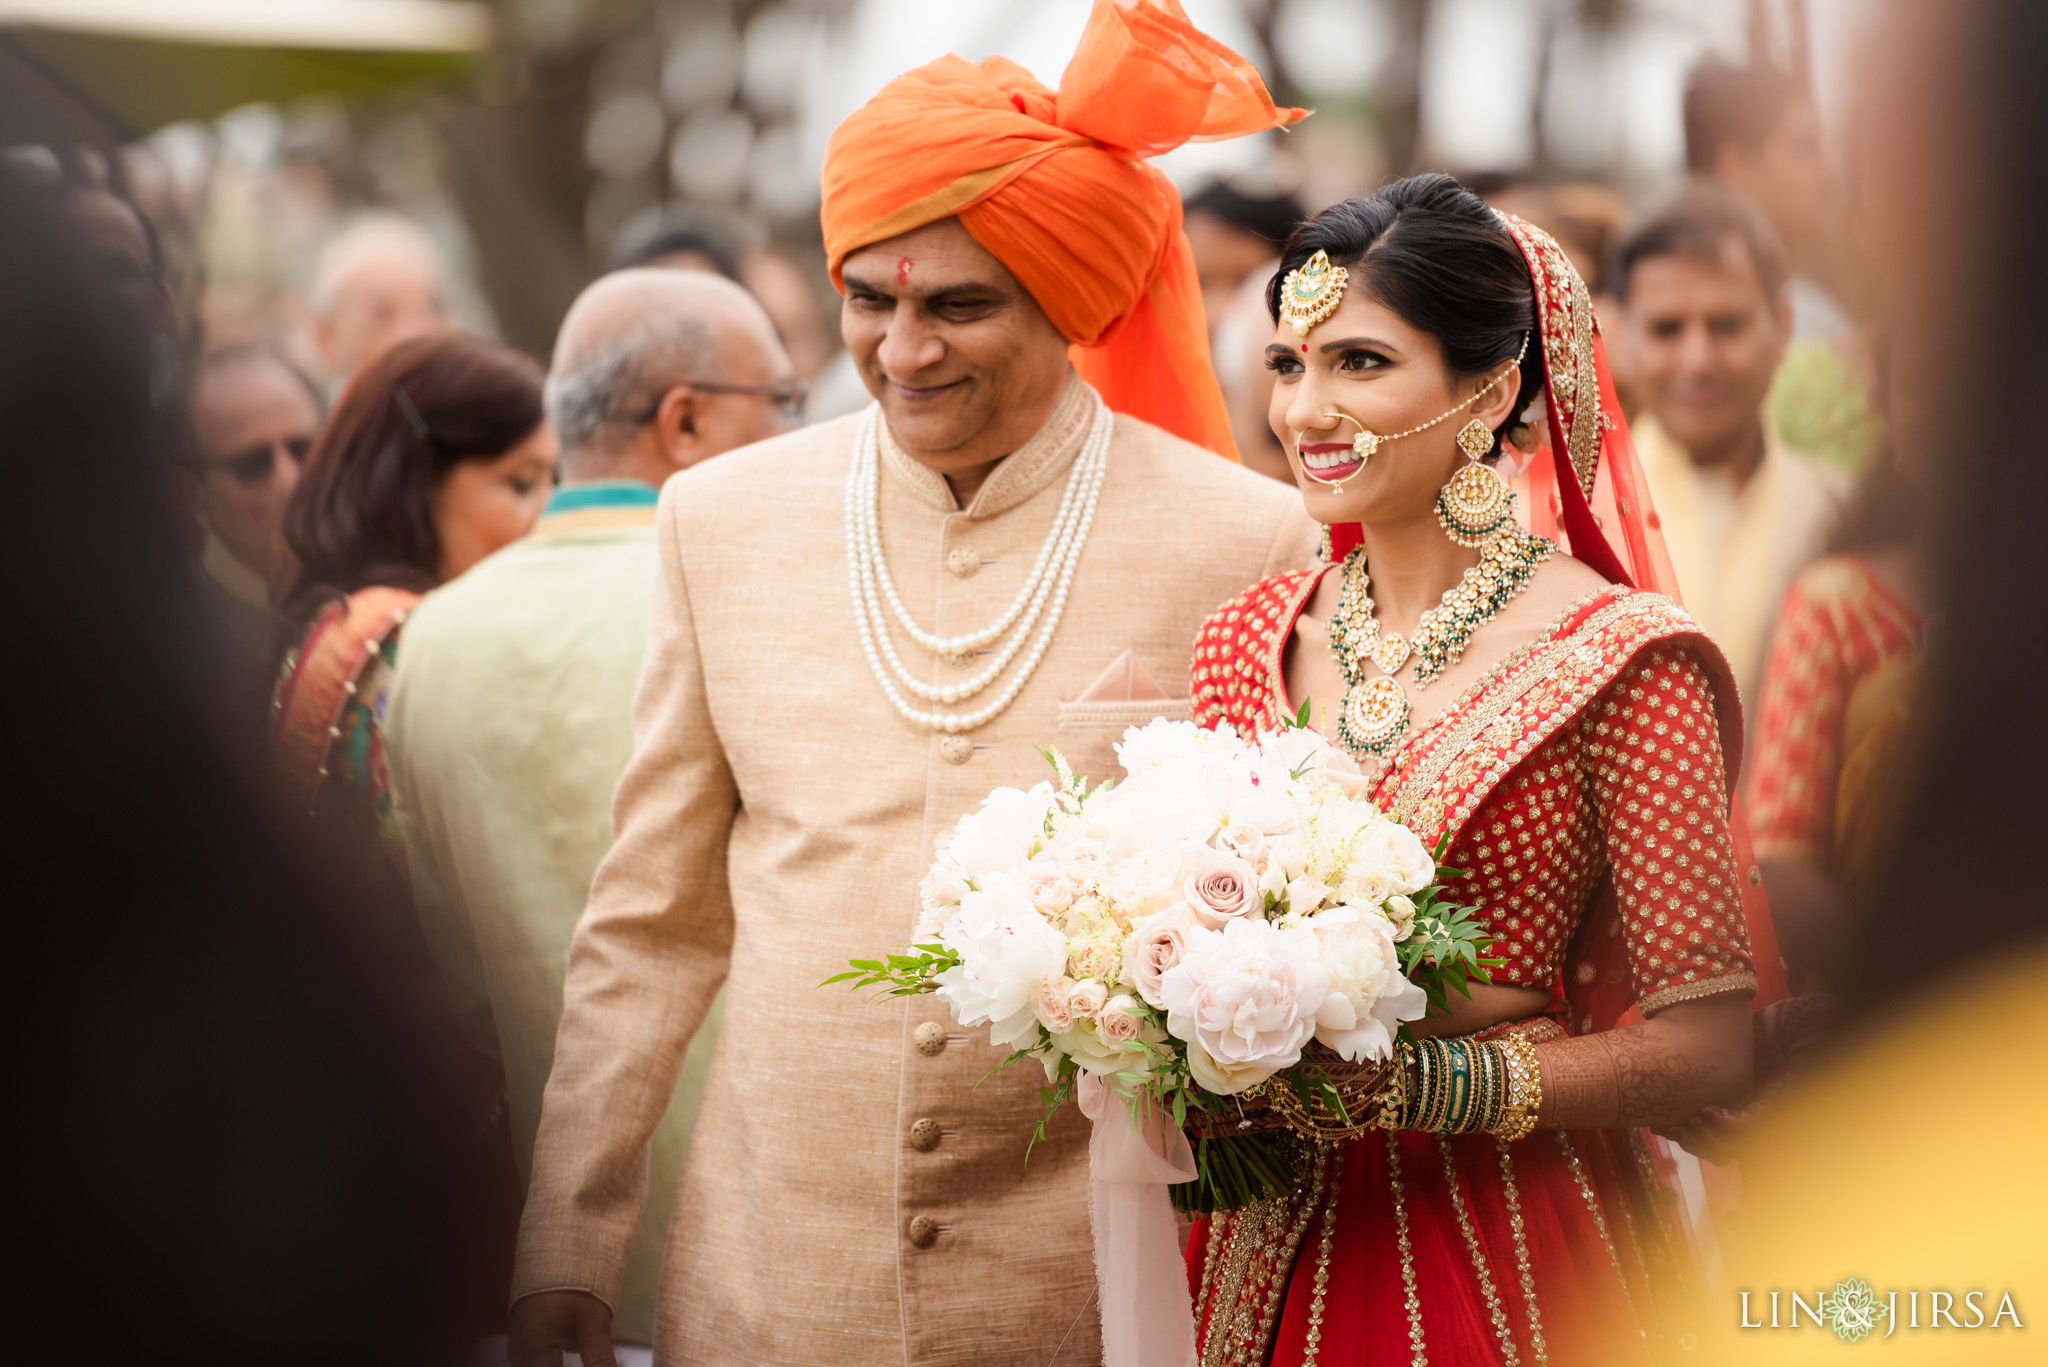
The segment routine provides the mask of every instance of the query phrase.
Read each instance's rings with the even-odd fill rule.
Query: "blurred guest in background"
[[[1771,223],[1788,256],[1786,294],[1791,306],[1791,331],[1767,405],[1773,424],[1785,441],[1853,475],[1868,460],[1878,440],[1871,397],[1872,366],[1866,342],[1844,300],[1869,292],[1861,273],[1844,264],[1853,260],[1836,191],[1838,180],[1823,149],[1820,123],[1807,85],[1790,73],[1769,65],[1736,66],[1711,57],[1690,72],[1683,103],[1688,166],[1694,175],[1754,207]]]
[[[386,212],[360,217],[329,241],[316,258],[307,297],[314,348],[330,384],[337,390],[370,361],[396,343],[443,329],[450,321],[446,259],[430,234],[409,219]]]
[[[1215,180],[1185,203],[1182,224],[1192,250],[1212,337],[1241,286],[1252,275],[1268,276],[1290,231],[1306,216],[1297,198],[1274,185],[1250,183],[1244,178]]]
[[[1625,231],[1616,249],[1612,278],[1623,303],[1631,368],[1643,415],[1635,426],[1636,443],[1685,604],[1724,650],[1752,720],[1767,644],[1777,610],[1793,577],[1818,554],[1846,493],[1844,477],[1781,443],[1762,410],[1791,325],[1783,252],[1768,223],[1744,204],[1711,189],[1697,187],[1655,208]]]
[[[12,1280],[27,1314],[13,1341],[35,1357],[130,1353],[240,1367],[288,1360],[311,1367],[442,1367],[465,1346],[484,1204],[471,1158],[473,1116],[462,1111],[434,1036],[399,992],[389,954],[363,917],[353,868],[334,862],[273,806],[254,766],[239,765],[168,489],[152,465],[151,336],[71,208],[0,166],[0,462],[7,486],[0,563],[18,594],[9,625],[35,643],[33,668],[7,670],[0,696],[17,719],[9,762],[34,779],[36,797],[11,813],[4,848],[22,902],[62,910],[16,918],[8,1008],[13,1080],[22,1104],[50,1119],[20,1126],[14,1147],[27,1172],[9,1208],[37,1250]]]
[[[188,483],[188,503],[206,535],[200,562],[212,584],[251,609],[266,610],[289,561],[282,535],[284,512],[320,424],[321,409],[312,384],[278,354],[256,349],[237,349],[208,355],[195,368],[189,402],[194,445]]]
[[[1851,906],[1870,902],[1917,766],[1901,746],[1918,693],[1923,661],[1920,649],[1929,589],[1919,532],[1927,462],[1908,463],[1942,439],[1927,427],[1919,368],[1900,363],[1904,348],[1893,347],[1885,395],[1891,440],[1861,482],[1829,540],[1828,552],[1795,580],[1780,612],[1763,683],[1747,787],[1752,830],[1787,960],[1807,983],[1817,983],[1825,966],[1838,960],[1851,933]]]
[[[391,791],[382,733],[402,625],[423,594],[530,531],[552,487],[556,448],[543,414],[540,370],[527,358],[494,344],[445,333],[400,343],[371,363],[348,387],[312,452],[285,514],[285,537],[295,563],[282,599],[282,619],[291,638],[277,686],[272,733],[273,762],[289,802],[314,820],[376,891],[381,935],[404,949],[408,988],[442,1029],[446,1049],[461,1066],[463,1099],[475,1125],[476,1163],[499,1196],[483,1234],[492,1249],[487,1300],[501,1313],[519,1207],[502,1065],[465,1038],[447,985],[433,965],[414,912],[402,845],[391,811]]]
[[[640,267],[713,272],[735,282],[740,281],[741,241],[731,227],[720,218],[682,206],[671,205],[654,208],[628,222],[619,234],[612,253],[611,267],[614,271]]]
[[[1834,242],[1830,196],[1832,178],[1822,149],[1820,123],[1809,93],[1795,75],[1767,66],[1737,66],[1711,56],[1691,71],[1683,95],[1687,169],[1759,211],[1771,224],[1789,257],[1786,291],[1791,308],[1791,337],[1798,339],[1846,339],[1854,326],[1849,314],[1823,283],[1840,266],[1829,258]]]
[[[242,348],[203,357],[191,377],[189,400],[190,443],[182,480],[185,505],[201,528],[201,595],[235,658],[234,673],[246,677],[254,698],[261,698],[272,656],[271,604],[289,563],[282,536],[283,515],[321,421],[320,405],[312,384],[277,354]]]
[[[295,798],[306,808],[389,836],[389,794],[380,734],[400,627],[421,596],[532,529],[552,489],[557,445],[544,417],[539,368],[523,356],[490,343],[446,333],[405,342],[382,355],[349,386],[316,446],[286,511],[285,536],[295,563],[282,599],[282,617],[293,638],[278,686],[274,726],[276,763]]]
[[[504,1060],[519,1168],[528,1171],[559,1019],[570,940],[611,833],[610,799],[632,750],[631,701],[643,658],[657,568],[654,522],[657,491],[671,473],[790,427],[799,385],[767,315],[739,286],[714,274],[668,270],[623,270],[585,290],[564,321],[547,386],[548,412],[562,445],[562,483],[532,535],[428,596],[409,619],[385,734],[421,923],[474,1035]],[[696,1037],[650,1148],[650,1194],[628,1254],[613,1333],[622,1344],[652,1344],[655,1296],[670,1207],[716,1032],[716,1012]]]
[[[1868,237],[1902,337],[1913,338],[1942,441],[1906,455],[1919,487],[1926,536],[1929,631],[1909,795],[1832,974],[1856,1015],[1833,1059],[1753,1142],[1744,1165],[1745,1231],[1726,1247],[1730,1289],[1708,1359],[1759,1364],[1814,1362],[1820,1334],[1744,1329],[1736,1290],[1751,1291],[1749,1324],[1768,1323],[1771,1292],[1854,1297],[1851,1277],[1870,1288],[1868,1331],[1890,1363],[2038,1364],[2043,1306],[2048,1304],[2048,1179],[2040,1138],[2048,1117],[2048,906],[2038,861],[2048,755],[2048,719],[2032,696],[2048,665],[2039,601],[2048,566],[2040,512],[2048,503],[2048,434],[2027,410],[2048,361],[2048,263],[2038,245],[2048,153],[2048,8],[2030,0],[1983,0],[1963,5],[1897,5],[1855,75],[1866,88]]]

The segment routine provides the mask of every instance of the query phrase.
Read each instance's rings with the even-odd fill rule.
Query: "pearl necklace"
[[[898,713],[913,725],[956,734],[985,725],[1014,701],[1042,658],[1056,630],[1099,499],[1113,427],[1110,411],[1098,401],[1093,423],[1074,465],[1053,525],[1016,599],[991,626],[947,638],[923,631],[911,617],[889,576],[879,531],[879,405],[869,407],[856,434],[854,459],[847,483],[845,507],[851,595],[863,651],[880,687]],[[1014,630],[991,664],[975,677],[950,685],[931,685],[916,678],[904,666],[888,632],[891,614],[917,645],[956,660]],[[924,700],[954,705],[986,690],[1030,643],[1021,665],[993,702],[965,714],[928,711],[912,706],[897,684]]]

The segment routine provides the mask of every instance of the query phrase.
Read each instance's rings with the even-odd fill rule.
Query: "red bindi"
[[[908,285],[913,264],[912,259],[905,257],[898,260],[896,274],[899,285]]]
[[[1306,344],[1301,344],[1301,350],[1305,355],[1308,351]]]

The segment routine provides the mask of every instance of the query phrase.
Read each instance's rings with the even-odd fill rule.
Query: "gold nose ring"
[[[1326,480],[1321,478],[1308,466],[1304,456],[1302,460],[1303,470],[1311,480],[1336,490],[1341,490],[1344,484],[1361,473],[1383,440],[1379,435],[1366,428],[1362,422],[1349,414],[1333,411],[1319,415],[1336,420],[1352,422],[1359,430],[1352,443],[1354,452],[1359,456],[1359,468],[1338,480]],[[1297,437],[1297,455],[1301,440]]]

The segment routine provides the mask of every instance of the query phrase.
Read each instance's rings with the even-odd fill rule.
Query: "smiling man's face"
[[[879,401],[892,433],[908,454],[943,475],[961,475],[1002,458],[1029,439],[1050,416],[1068,382],[1067,342],[1009,270],[970,235],[956,218],[948,218],[852,252],[843,263],[842,335],[866,385]]]

